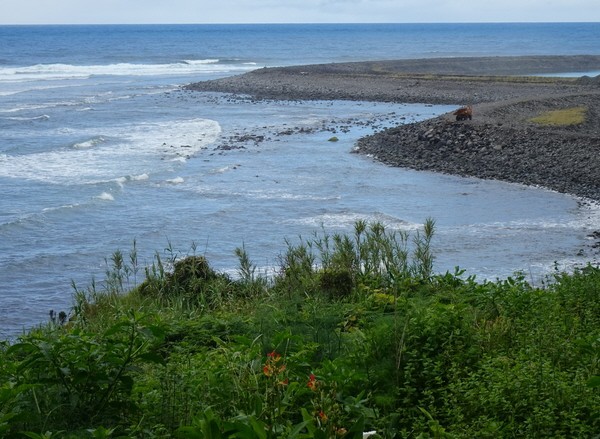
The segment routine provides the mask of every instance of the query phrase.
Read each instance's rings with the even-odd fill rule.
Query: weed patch
[[[573,107],[570,108],[545,112],[536,117],[529,119],[530,122],[540,125],[549,126],[565,126],[580,125],[586,121],[587,107]]]

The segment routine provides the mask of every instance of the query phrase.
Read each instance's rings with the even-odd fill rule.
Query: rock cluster
[[[600,140],[596,137],[563,132],[559,135],[553,135],[552,131],[529,126],[505,126],[501,123],[453,122],[446,115],[428,121],[400,126],[363,138],[357,144],[355,152],[367,154],[389,165],[488,179],[495,179],[532,185],[536,185],[600,201]]]

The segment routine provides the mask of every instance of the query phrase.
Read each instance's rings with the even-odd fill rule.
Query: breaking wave
[[[31,81],[48,80],[86,79],[98,75],[123,76],[167,76],[190,75],[208,73],[219,73],[249,70],[255,67],[255,63],[240,62],[236,63],[228,62],[221,62],[217,59],[203,59],[199,60],[185,60],[181,62],[161,64],[147,64],[121,63],[102,65],[78,65],[57,63],[53,64],[41,64],[19,67],[0,67],[0,82],[10,83]]]

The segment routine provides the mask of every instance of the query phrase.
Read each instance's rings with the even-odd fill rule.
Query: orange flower
[[[281,359],[281,355],[274,351],[267,354],[267,359],[263,368],[263,372],[265,376],[269,377],[277,375],[285,371],[286,369],[286,364],[276,365]]]
[[[272,369],[269,365],[265,365],[263,368],[263,372],[265,376],[269,377],[272,376]]]
[[[273,351],[269,353],[268,352],[267,357],[271,358],[275,361],[279,361],[279,360],[281,357],[281,355],[275,351]]]
[[[321,410],[318,415],[321,420],[325,422],[329,419],[328,418],[326,414]]]
[[[312,391],[316,391],[318,383],[314,374],[311,374],[309,377],[309,382],[308,380],[307,387],[309,387]]]

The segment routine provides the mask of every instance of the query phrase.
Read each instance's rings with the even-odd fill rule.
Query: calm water
[[[194,243],[217,269],[235,272],[234,248],[244,244],[255,263],[264,268],[275,266],[285,241],[324,228],[332,232],[350,230],[357,219],[378,220],[395,229],[414,231],[428,216],[437,220],[437,236],[434,242],[437,271],[452,270],[458,264],[481,279],[507,276],[522,269],[536,282],[557,263],[564,268],[589,259],[586,236],[600,226],[598,211],[579,207],[576,199],[541,189],[390,168],[350,152],[357,138],[386,126],[419,120],[448,111],[452,107],[340,102],[261,102],[180,91],[179,84],[239,73],[263,66],[418,57],[539,54],[600,54],[600,24],[492,24],[484,25],[350,25],[8,26],[0,27],[0,321],[0,339],[46,319],[49,309],[68,309],[71,299],[71,279],[81,286],[103,277],[105,259],[118,248],[126,253],[136,239],[141,262],[150,262],[155,251],[162,252],[169,244],[184,255]],[[335,143],[326,141],[334,134],[341,140]],[[245,136],[249,141],[237,142],[234,137]]]

